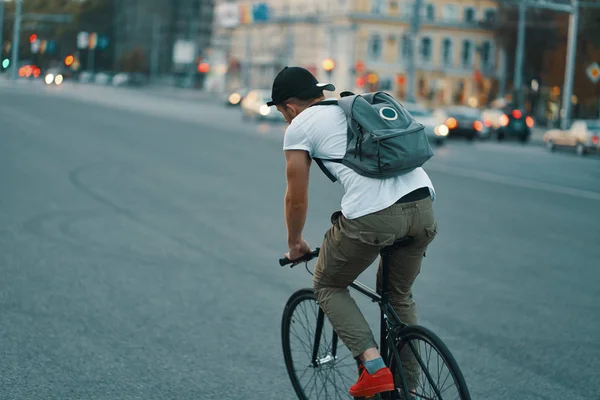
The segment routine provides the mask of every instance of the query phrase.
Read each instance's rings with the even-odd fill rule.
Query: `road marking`
[[[428,163],[424,168],[427,170],[444,173],[456,176],[477,179],[482,181],[498,183],[518,187],[538,190],[557,194],[561,194],[591,200],[600,201],[600,192],[591,191],[564,186],[525,179],[505,176],[493,173],[480,171],[459,167],[444,165],[437,163]]]

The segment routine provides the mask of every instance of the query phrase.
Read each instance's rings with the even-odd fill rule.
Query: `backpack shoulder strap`
[[[324,164],[323,160],[332,162],[341,163],[343,159],[327,159],[313,158],[313,159],[322,171],[332,182],[336,182],[337,178],[330,172]],[[315,106],[337,105],[341,105],[339,101],[334,99],[329,99],[331,100],[326,100],[313,104],[308,108]]]
[[[349,96],[346,96],[341,98],[338,102],[338,104],[342,109],[346,115],[346,116],[349,122],[352,118],[352,108],[356,99],[361,95],[353,95]]]
[[[322,159],[318,158],[313,158],[313,159],[319,167],[324,174],[333,182],[337,182],[337,178],[328,170],[324,164]],[[327,159],[326,161],[341,163],[342,161],[343,160],[331,159]]]
[[[326,100],[315,103],[309,106],[309,108],[315,106],[335,105],[339,104],[338,103],[338,101],[334,99],[329,99],[331,100]]]

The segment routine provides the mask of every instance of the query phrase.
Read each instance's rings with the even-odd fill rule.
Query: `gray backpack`
[[[325,105],[338,104],[346,114],[348,126],[346,152],[342,159],[314,159],[328,178],[335,183],[336,179],[324,165],[322,161],[328,161],[340,163],[350,168],[362,176],[379,179],[383,179],[393,177],[407,173],[422,165],[434,155],[426,135],[424,126],[415,120],[409,112],[396,100],[385,92],[378,92],[355,95],[350,92],[342,92],[340,100],[327,100],[314,105]]]

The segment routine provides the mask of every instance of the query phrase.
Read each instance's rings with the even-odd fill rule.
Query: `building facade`
[[[183,67],[174,62],[173,51],[178,40],[192,40],[196,45],[197,56],[202,56],[205,49],[209,47],[212,30],[212,24],[214,0],[115,0],[115,47],[117,61],[135,49],[141,50],[144,57],[145,72],[149,72],[154,67],[159,74],[169,74],[178,71]]]
[[[369,90],[386,90],[401,98],[405,95],[406,76],[413,5],[412,0],[338,0],[316,1],[265,0],[261,3],[235,2],[239,10],[239,23],[231,31],[230,56],[242,66],[234,82],[253,87],[268,87],[278,71],[286,65],[302,65],[315,73],[320,80],[332,81],[338,89],[359,92]],[[424,0],[421,12],[421,28],[416,40],[416,86],[419,100],[439,104],[461,103],[480,104],[496,93],[499,80],[503,79],[505,58],[496,44],[495,32],[499,5],[493,0]],[[324,66],[335,67],[330,71],[325,71]]]

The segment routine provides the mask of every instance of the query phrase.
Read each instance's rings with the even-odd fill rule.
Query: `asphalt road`
[[[0,98],[0,399],[294,399],[281,354],[280,319],[285,301],[294,290],[312,284],[305,269],[280,268],[276,262],[286,249],[282,199],[285,185],[281,147],[283,127],[242,123],[237,110],[109,88],[16,86],[1,83]],[[564,153],[550,154],[538,146],[494,142],[469,144],[457,140],[440,149],[426,167],[436,187],[439,234],[430,248],[415,289],[421,323],[441,335],[455,355],[476,399],[560,399],[587,400],[600,398],[600,261],[600,159]],[[341,187],[330,184],[315,167],[311,189],[306,238],[316,247],[329,225],[329,215],[339,207]],[[361,299],[360,304],[375,325],[376,307]],[[373,285],[373,267],[360,280]]]

